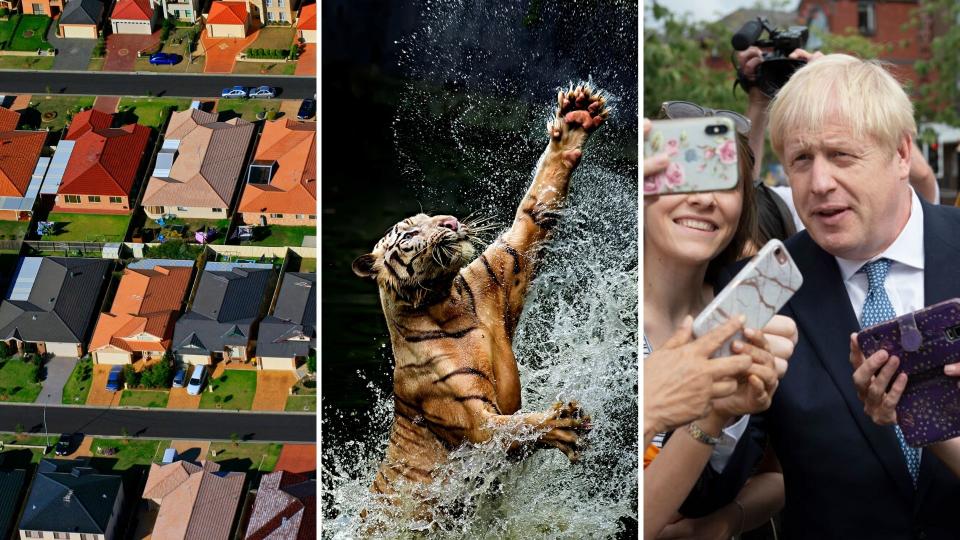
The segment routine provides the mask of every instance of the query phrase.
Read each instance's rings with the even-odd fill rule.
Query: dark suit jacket
[[[755,416],[722,475],[707,470],[682,511],[695,516],[727,503],[737,493],[761,454],[767,436],[783,467],[786,495],[783,522],[784,537],[812,539],[960,538],[960,481],[930,451],[923,452],[918,487],[915,491],[892,426],[878,427],[864,412],[852,381],[853,369],[849,362],[849,334],[859,331],[859,325],[849,301],[836,260],[813,242],[805,230],[785,243],[804,277],[804,284],[781,312],[798,322],[799,342],[768,412]],[[925,268],[924,299],[927,306],[960,295],[960,210],[923,203]],[[733,277],[734,272],[726,273],[723,284]]]

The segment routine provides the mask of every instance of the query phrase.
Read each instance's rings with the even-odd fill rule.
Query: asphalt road
[[[316,415],[292,414],[174,411],[162,410],[140,410],[82,407],[46,406],[47,431],[54,434],[77,432],[101,436],[121,436],[124,428],[130,436],[208,440],[213,439],[230,440],[233,433],[246,440],[281,442],[316,442]],[[0,408],[0,431],[14,432],[18,423],[28,432],[43,433],[43,406],[2,404]]]
[[[237,85],[252,87],[266,85],[279,88],[278,99],[294,99],[313,98],[317,91],[317,81],[315,77],[225,75],[209,74],[167,74],[147,72],[135,73],[27,71],[0,70],[0,94],[33,93],[46,93],[48,86],[51,93],[120,96],[163,96],[209,98],[220,97],[222,89]]]

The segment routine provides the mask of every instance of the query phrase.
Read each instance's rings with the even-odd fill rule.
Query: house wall
[[[0,220],[7,221],[19,221],[22,217],[24,221],[29,221],[31,212],[22,212],[14,210],[0,210]]]
[[[300,36],[304,39],[306,43],[310,43],[317,44],[316,30],[300,30]]]
[[[41,532],[45,540],[49,540],[54,538],[54,531],[30,531],[35,534],[31,537],[26,536],[26,531],[21,529],[18,533],[21,540],[35,540],[40,537],[35,533]],[[108,540],[109,537],[105,537],[104,535],[85,533],[84,535],[87,540]],[[80,533],[57,532],[61,535],[67,535],[68,540],[82,540]]]
[[[160,206],[143,206],[144,210],[147,216],[153,219],[159,218],[166,214],[171,214],[179,218],[216,219],[226,219],[230,217],[229,209],[225,207],[219,208],[220,212],[216,212],[214,208],[194,207]],[[162,212],[155,211],[162,208]]]
[[[73,195],[68,193],[58,193],[55,200],[54,211],[85,213],[114,214],[131,214],[128,197],[121,195],[119,203],[110,203],[110,196],[104,195],[100,195],[100,202],[89,202],[90,195],[78,195],[82,201],[78,203],[70,203],[66,202],[65,195]]]
[[[52,17],[61,13],[63,9],[63,0],[29,0],[23,3],[19,2],[0,2],[0,6],[6,3],[11,3],[15,6],[20,5],[23,13],[28,14],[41,14]]]
[[[294,19],[293,15],[294,11],[290,8],[294,0],[262,0],[263,6],[262,12],[263,22],[270,23],[292,23]]]
[[[187,1],[185,2],[164,2],[163,6],[164,16],[171,15],[182,21],[196,22],[200,14],[199,1]]]
[[[270,217],[270,213],[257,213],[243,212],[242,219],[245,224],[252,225],[261,225],[261,218],[265,218],[268,225],[305,226],[316,226],[317,222],[315,213],[311,219],[311,214],[300,214],[301,218],[297,219],[297,214],[281,214],[284,218],[276,218]]]

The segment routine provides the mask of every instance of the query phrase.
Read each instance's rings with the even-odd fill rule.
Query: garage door
[[[78,345],[74,343],[63,343],[45,342],[47,352],[56,355],[54,356],[71,357],[78,357]]]
[[[240,25],[229,25],[215,24],[209,26],[210,28],[211,37],[223,37],[244,38],[244,27]]]
[[[96,363],[101,364],[107,364],[114,365],[130,363],[130,354],[123,352],[95,351],[93,354]]]
[[[182,362],[191,364],[196,365],[209,365],[211,362],[209,356],[184,354],[182,355],[177,355],[179,360]]]
[[[290,358],[260,357],[260,363],[261,369],[268,370],[286,370],[291,371],[295,369],[294,359]]]
[[[95,27],[82,25],[60,25],[61,30],[63,33],[65,38],[78,38],[97,39],[97,32]]]
[[[114,33],[121,34],[136,34],[151,35],[151,24],[147,21],[118,21],[114,20],[112,24],[113,24]]]

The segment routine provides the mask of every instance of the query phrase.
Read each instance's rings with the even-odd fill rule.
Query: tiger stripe
[[[454,376],[465,375],[477,376],[485,380],[491,384],[494,384],[485,373],[474,368],[465,367],[456,370],[445,375],[433,382],[433,384],[437,384],[442,383]]]
[[[495,285],[499,286],[501,285],[500,281],[494,272],[485,254],[481,254],[480,258],[486,270],[488,275]]]

